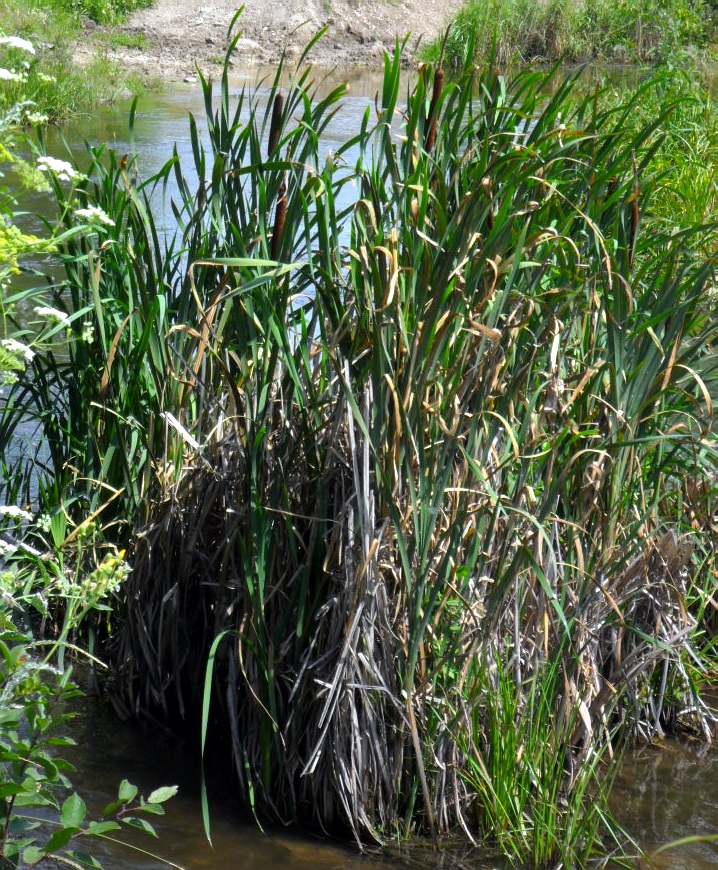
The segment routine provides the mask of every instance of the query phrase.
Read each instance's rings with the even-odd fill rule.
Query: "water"
[[[97,839],[85,842],[82,847],[96,856],[107,870],[159,870],[165,866],[161,857],[190,870],[206,868],[231,868],[241,870],[319,870],[470,870],[506,870],[506,863],[492,858],[488,851],[467,846],[463,840],[444,844],[439,852],[429,843],[422,842],[380,851],[375,848],[362,855],[355,845],[273,829],[262,832],[233,801],[227,786],[210,788],[211,846],[205,837],[200,808],[200,766],[196,753],[169,734],[149,734],[137,726],[118,720],[109,705],[87,697],[68,729],[78,746],[63,750],[63,755],[77,767],[71,781],[88,805],[88,818],[100,818],[103,807],[116,798],[120,781],[125,778],[137,786],[144,797],[161,785],[179,785],[179,793],[166,804],[166,816],[148,816],[159,835],[157,840],[129,829],[120,835],[130,847]],[[132,847],[152,851],[157,858],[135,851]]]
[[[149,735],[133,725],[120,722],[106,705],[87,699],[80,714],[70,727],[78,746],[64,754],[76,767],[73,784],[88,804],[89,813],[98,817],[106,804],[115,799],[120,781],[125,778],[137,786],[145,797],[160,785],[179,785],[179,793],[166,804],[167,814],[163,817],[148,817],[159,833],[158,841],[129,829],[120,836],[134,846],[151,851],[189,869],[231,867],[237,870],[272,870],[292,866],[293,870],[357,870],[370,867],[374,870],[388,870],[389,865],[381,861],[368,862],[354,850],[330,842],[273,831],[264,834],[226,797],[220,797],[216,791],[210,795],[212,846],[206,841],[199,803],[199,760],[169,735]],[[85,845],[108,870],[166,867],[161,861],[117,844],[95,840]]]
[[[718,835],[718,746],[701,743],[678,742],[669,740],[659,745],[642,748],[625,756],[615,786],[612,798],[614,814],[648,854],[661,845],[686,837]],[[653,856],[654,867],[674,870],[707,870],[718,866],[718,841],[687,845]]]
[[[106,142],[120,155],[136,152],[139,156],[136,164],[140,177],[149,178],[158,172],[172,156],[172,146],[176,144],[183,171],[191,186],[196,180],[189,130],[188,113],[194,114],[200,135],[206,131],[204,100],[201,87],[199,82],[193,84],[181,83],[161,92],[143,94],[139,101],[131,139],[129,127],[130,102],[78,118],[61,131],[48,131],[46,148],[50,154],[67,159],[67,148],[78,160],[80,167],[88,165],[84,142],[97,146]],[[364,71],[354,75],[341,107],[331,120],[322,136],[323,154],[334,151],[355,135],[364,112],[373,104],[374,96],[381,87],[381,75]],[[231,81],[230,94],[236,96],[244,86],[262,82],[258,88],[259,99],[268,94],[272,78],[272,71],[260,72],[250,77],[234,76]],[[328,81],[318,77],[316,84],[319,95],[323,96],[336,86],[338,80]],[[160,216],[159,229],[171,230],[175,227],[170,211],[166,210],[164,227]],[[168,195],[178,197],[173,175],[169,180]],[[28,199],[29,206],[40,206],[41,200],[37,197]]]
[[[198,762],[193,754],[178,747],[174,738],[151,738],[134,727],[118,722],[108,710],[89,700],[74,727],[79,746],[71,755],[78,769],[73,782],[96,814],[114,797],[120,780],[127,776],[146,795],[159,785],[178,784],[181,791],[167,806],[167,816],[156,819],[160,841],[141,837],[130,840],[188,868],[221,867],[270,869],[290,866],[297,870],[420,867],[488,868],[499,866],[484,852],[459,853],[453,849],[436,855],[427,846],[384,857],[366,857],[349,847],[273,831],[263,835],[226,797],[213,796],[212,805],[213,845],[207,843],[202,826],[199,799]],[[659,748],[648,748],[626,756],[612,797],[616,817],[648,852],[664,843],[684,836],[718,833],[718,749],[712,746],[669,743]],[[181,158],[191,165],[187,111],[201,119],[204,111],[200,86],[184,84],[161,94],[146,94],[140,101],[134,132],[134,145],[141,155],[139,167],[143,176],[152,175],[167,161],[175,141]],[[49,151],[63,157],[64,140],[75,155],[82,154],[84,139],[95,145],[107,141],[121,154],[131,150],[128,132],[129,103],[80,118],[59,134],[48,137]],[[350,81],[350,94],[324,137],[325,150],[332,149],[355,132],[362,116],[381,84],[378,75],[365,74]],[[718,842],[693,845],[655,856],[655,867],[701,870],[718,866]],[[96,852],[106,868],[153,868],[165,865],[144,854],[104,842]],[[35,196],[24,203],[27,210],[41,210],[42,201]],[[236,89],[244,83],[237,78]]]
[[[507,866],[481,850],[449,845],[437,853],[427,843],[383,854],[362,855],[352,846],[275,830],[262,833],[221,789],[210,790],[212,846],[205,839],[199,800],[199,762],[191,747],[181,745],[172,735],[150,734],[131,724],[120,722],[108,706],[88,698],[71,727],[78,746],[64,753],[77,767],[72,781],[96,817],[115,796],[120,780],[127,777],[145,796],[160,785],[179,785],[179,794],[166,804],[167,815],[150,819],[159,833],[158,841],[129,831],[128,842],[189,869],[231,867],[237,870],[282,870],[291,864],[293,870],[439,870],[493,870]],[[718,746],[667,741],[664,745],[644,748],[626,754],[612,794],[612,807],[616,818],[649,855],[659,846],[685,836],[718,834]],[[707,870],[718,866],[718,842],[689,845],[651,857],[651,866],[673,870]],[[109,870],[165,867],[159,860],[120,845],[93,841],[91,850]]]

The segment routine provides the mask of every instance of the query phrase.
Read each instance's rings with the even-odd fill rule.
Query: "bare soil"
[[[410,34],[402,55],[406,65],[416,64],[419,47],[445,31],[452,16],[462,5],[462,0],[299,0],[248,0],[237,26],[242,34],[231,62],[239,67],[277,63],[283,51],[291,58],[298,56],[315,33],[326,25],[327,32],[311,51],[308,59],[315,65],[325,67],[379,66],[384,50],[393,50],[397,37],[400,41]],[[87,22],[86,38],[77,47],[77,60],[87,59],[100,46],[121,66],[144,77],[170,81],[194,76],[197,66],[204,74],[216,72],[225,55],[228,28],[237,8],[233,0],[155,0],[152,7],[138,12],[110,33]],[[138,47],[127,46],[121,42],[134,42]]]

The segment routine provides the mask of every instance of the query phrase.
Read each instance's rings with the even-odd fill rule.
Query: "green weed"
[[[523,63],[534,60],[553,62],[561,58],[565,60],[650,61],[672,58],[687,50],[700,50],[710,40],[714,26],[707,4],[701,0],[636,0],[620,3],[597,0],[532,2],[528,0],[489,0],[489,2],[471,2],[456,15],[446,46],[446,57],[449,64],[460,67],[469,46],[478,62],[487,62],[493,58],[501,65]],[[442,41],[437,41],[428,51],[428,57],[437,61]]]

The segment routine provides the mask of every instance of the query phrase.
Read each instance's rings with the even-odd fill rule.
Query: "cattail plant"
[[[375,120],[368,109],[355,136],[326,157],[320,138],[343,96],[341,87],[320,97],[303,67],[280,95],[281,67],[267,95],[244,91],[231,102],[226,64],[217,99],[203,80],[208,126],[206,142],[191,120],[195,188],[175,156],[153,180],[120,185],[112,156],[97,154],[83,194],[115,217],[116,244],[97,250],[67,244],[62,257],[77,307],[93,311],[113,404],[85,406],[82,429],[92,442],[62,449],[58,463],[80,455],[89,476],[114,489],[133,522],[132,571],[116,654],[120,677],[117,701],[130,711],[223,733],[239,794],[256,815],[351,832],[361,843],[424,828],[440,834],[459,824],[470,838],[493,840],[515,863],[582,866],[613,837],[605,800],[621,734],[650,738],[671,726],[706,733],[712,720],[696,685],[701,654],[695,624],[713,568],[706,529],[686,518],[686,480],[715,493],[715,324],[701,300],[715,280],[716,256],[696,257],[692,233],[668,234],[634,219],[634,204],[650,200],[658,121],[624,136],[631,101],[617,107],[577,91],[578,71],[550,87],[558,71],[521,70],[512,81],[470,68],[448,85],[436,70],[428,117],[424,75],[402,106],[400,53],[388,56]],[[149,192],[172,176],[177,180],[176,236],[164,242],[156,231]],[[124,461],[143,486],[130,491]]]

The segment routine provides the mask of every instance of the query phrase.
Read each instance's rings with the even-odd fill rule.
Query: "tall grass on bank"
[[[116,651],[121,677],[118,701],[133,713],[185,719],[226,749],[242,796],[257,815],[350,831],[361,841],[461,825],[470,838],[492,838],[515,863],[580,865],[616,847],[605,800],[620,733],[651,739],[667,728],[708,732],[712,717],[699,694],[713,564],[710,540],[715,488],[716,325],[702,301],[715,282],[716,254],[696,255],[704,229],[644,233],[643,206],[656,182],[651,170],[671,108],[628,136],[623,132],[644,91],[617,107],[576,91],[577,72],[549,91],[552,73],[524,70],[510,81],[468,66],[454,83],[425,68],[403,102],[399,50],[385,60],[383,88],[351,139],[327,154],[320,137],[342,102],[342,87],[320,97],[302,60],[287,84],[282,66],[269,87],[231,97],[226,66],[217,93],[203,81],[208,129],[206,142],[191,117],[192,173],[173,155],[156,177],[144,182],[110,149],[90,150],[85,182],[56,188],[62,219],[71,228],[78,207],[97,206],[111,219],[93,243],[70,239],[61,252],[66,275],[54,301],[94,327],[94,344],[76,342],[67,361],[40,355],[4,410],[5,439],[20,416],[35,412],[53,445],[41,478],[44,497],[90,506],[99,519],[135,528],[125,621]],[[177,234],[162,237],[152,196],[175,180]]]
[[[27,5],[14,0],[0,3],[0,37],[5,39],[15,37],[28,41],[33,49],[31,55],[0,44],[0,66],[5,70],[0,81],[0,111],[7,111],[9,107],[21,105],[20,123],[29,115],[33,118],[42,117],[45,121],[60,122],[77,113],[114,99],[131,85],[138,89],[138,83],[125,74],[100,50],[84,68],[77,65],[73,58],[75,45],[82,32],[81,14],[89,14],[79,4],[45,0]],[[108,23],[114,20],[116,4],[109,0],[102,0],[96,4],[98,9],[105,9]]]
[[[715,4],[699,0],[633,0],[627,3],[602,0],[472,0],[456,15],[446,45],[446,57],[449,64],[460,67],[470,42],[477,62],[485,63],[493,56],[501,65],[521,63],[539,59],[543,61],[600,59],[617,62],[653,61],[673,59],[688,51],[695,53],[703,49],[715,33]],[[434,62],[438,59],[441,44],[438,40],[427,53]]]

